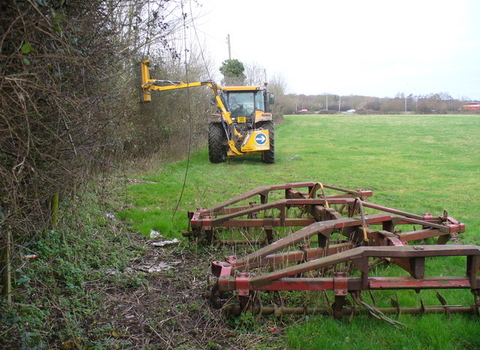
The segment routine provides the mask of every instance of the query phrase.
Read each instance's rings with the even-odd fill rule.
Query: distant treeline
[[[312,95],[304,95],[288,94],[282,97],[280,102],[283,106],[285,113],[333,113],[344,112],[352,110],[359,114],[387,114],[406,113],[429,114],[464,113],[477,113],[480,111],[463,111],[462,107],[466,102],[452,98],[448,93],[435,93],[427,95],[410,95],[398,94],[394,98],[386,97],[382,98],[356,95],[342,96],[332,94]]]

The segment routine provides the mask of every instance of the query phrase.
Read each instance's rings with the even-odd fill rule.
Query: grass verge
[[[114,336],[108,322],[104,322],[107,316],[108,300],[106,291],[114,289],[126,290],[139,287],[146,282],[142,274],[131,274],[125,273],[130,260],[144,253],[145,249],[140,240],[126,234],[122,223],[110,219],[106,215],[111,209],[102,204],[104,198],[93,191],[83,193],[73,202],[63,202],[61,206],[61,219],[56,228],[37,233],[25,240],[16,242],[14,259],[11,264],[14,266],[12,303],[0,302],[0,349],[93,349],[122,348],[123,342]]]

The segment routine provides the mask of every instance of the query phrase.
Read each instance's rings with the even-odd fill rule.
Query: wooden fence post
[[[51,198],[51,228],[54,229],[56,228],[58,222],[58,218],[59,198],[59,192],[55,192]]]
[[[0,284],[0,289],[2,297],[6,297],[7,302],[11,303],[11,253],[12,239],[11,232],[8,231],[5,236],[2,240],[0,248],[0,273],[1,277]]]

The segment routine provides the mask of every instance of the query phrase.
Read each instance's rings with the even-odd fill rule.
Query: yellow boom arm
[[[151,90],[157,90],[162,91],[194,87],[203,86],[208,86],[214,94],[217,107],[221,110],[223,118],[227,124],[233,126],[233,134],[237,137],[243,137],[235,127],[231,117],[231,113],[225,105],[218,91],[219,90],[218,85],[211,81],[187,83],[180,81],[161,80],[151,79],[149,71],[149,59],[142,61],[141,67],[142,79],[142,87],[144,91],[143,96],[145,102],[151,102]],[[240,155],[243,153],[237,149],[233,140],[229,139],[228,143],[231,151],[236,154]]]
[[[187,83],[181,81],[159,80],[150,78],[149,67],[148,68],[149,60],[143,60],[141,65],[142,79],[142,87],[144,90],[144,102],[151,102],[151,90],[158,90],[162,91],[178,89],[195,87],[202,86],[208,86],[212,91],[215,97],[216,105],[221,110],[224,117],[228,124],[232,124],[234,122],[231,119],[231,112],[227,109],[220,96],[218,92],[218,87],[215,83],[211,81]]]

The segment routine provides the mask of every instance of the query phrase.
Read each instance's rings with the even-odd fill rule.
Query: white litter
[[[151,265],[140,265],[135,267],[135,269],[141,271],[151,273],[157,273],[169,270],[181,264],[181,262],[161,262]]]
[[[161,232],[155,230],[151,230],[150,234],[150,238],[156,238],[161,237],[163,236]]]
[[[181,241],[176,238],[173,238],[175,239],[162,241],[154,242],[149,243],[153,246],[158,247],[162,247],[168,245],[176,244],[180,242]]]

